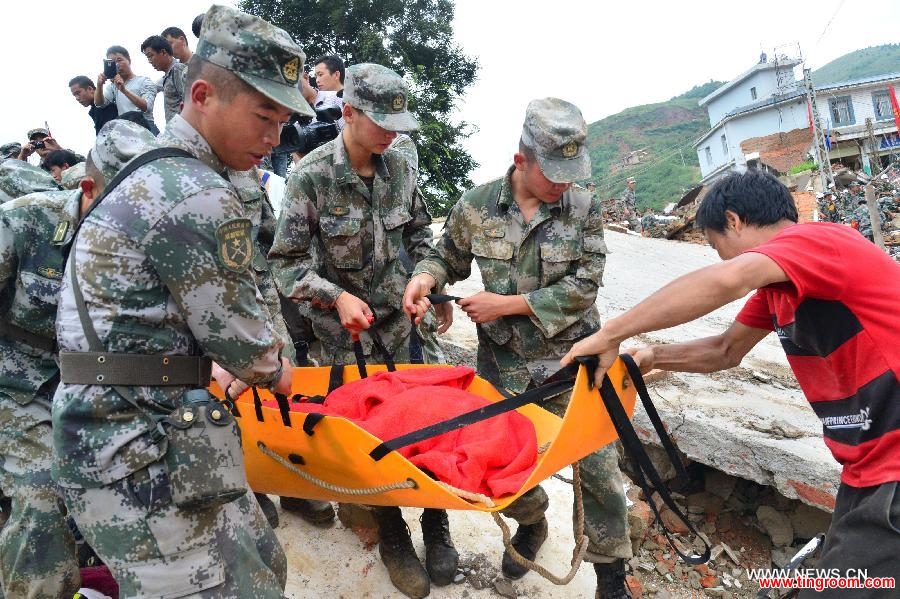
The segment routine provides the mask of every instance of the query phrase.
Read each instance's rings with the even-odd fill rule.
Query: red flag
[[[894,89],[892,84],[889,84],[889,94],[894,116],[895,122],[898,129],[898,134],[900,134],[900,103],[899,103]]]

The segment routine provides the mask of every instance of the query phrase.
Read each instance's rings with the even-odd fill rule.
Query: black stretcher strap
[[[372,339],[374,345],[382,354],[388,371],[392,372],[396,371],[396,366],[393,355],[387,348],[383,340],[374,329],[370,329],[368,332]],[[416,330],[414,326],[412,330]],[[417,362],[421,364],[421,361]]]
[[[635,473],[635,481],[647,497],[649,505],[656,519],[660,524],[669,544],[684,562],[693,565],[704,563],[709,560],[711,552],[710,546],[674,501],[667,487],[651,461],[625,411],[609,377],[605,375],[600,391],[601,397]],[[620,357],[624,362],[648,415],[652,410],[651,420],[658,435],[662,441],[670,460],[680,472],[685,472],[673,444],[669,438],[650,399],[639,370],[630,355],[623,353]],[[656,505],[652,498],[654,490],[658,494],[664,503],[688,528],[691,533],[703,541],[705,549],[702,555],[687,555],[680,550],[675,543],[671,533],[663,523]]]
[[[361,341],[357,336],[353,341],[353,349],[360,378],[364,379],[368,377],[364,352]]]
[[[292,425],[290,417],[290,408],[287,396],[279,393],[273,393],[277,403],[282,420],[283,425],[290,428]]]
[[[262,404],[258,389],[255,386],[251,388],[253,396],[255,412],[256,417],[259,422],[264,422],[264,418],[262,408]]]
[[[392,451],[469,425],[510,411],[531,403],[538,404],[573,387],[579,364],[576,363],[563,368],[555,373],[540,386],[515,396],[490,404],[455,417],[411,432],[381,443],[370,452],[369,456],[377,462]]]
[[[343,385],[344,371],[344,365],[339,363],[332,363],[329,376],[329,385],[326,396],[338,388]]]
[[[344,370],[345,366],[342,364],[334,362],[330,367],[329,380],[329,386],[326,395],[330,394],[338,388],[343,385]],[[303,431],[309,436],[313,435],[315,426],[324,418],[324,414],[318,413],[308,413],[304,420],[303,427]],[[321,401],[316,401],[312,403],[324,403],[325,400],[324,396]]]
[[[313,436],[315,427],[323,418],[324,420],[325,415],[320,413],[308,413],[305,419],[302,427],[304,432],[309,436]]]
[[[462,297],[443,294],[436,294],[427,294],[426,296],[432,305],[437,305],[452,301],[456,301],[462,299]],[[412,324],[411,333],[415,343],[421,348],[423,348],[423,343],[415,322],[415,317],[411,315],[410,319]],[[419,364],[423,363],[422,359],[412,359],[410,363]],[[389,365],[389,370],[392,370]]]
[[[661,443],[674,467],[678,477],[682,482],[687,483],[689,479],[686,469],[678,456],[677,449],[667,432],[655,407],[651,400],[639,368],[634,361],[631,355],[625,354],[622,359],[648,416],[656,431]]]

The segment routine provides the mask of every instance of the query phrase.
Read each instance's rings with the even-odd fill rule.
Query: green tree
[[[289,32],[305,51],[310,62],[325,54],[338,54],[349,64],[374,62],[391,68],[405,77],[411,89],[410,107],[420,122],[420,130],[413,135],[419,154],[420,183],[434,215],[445,215],[464,190],[473,186],[468,174],[478,165],[462,146],[462,141],[472,133],[473,127],[466,122],[452,123],[450,117],[456,102],[475,78],[478,66],[476,60],[466,55],[453,39],[452,24],[455,4],[448,0],[241,0],[240,9],[264,18]]]

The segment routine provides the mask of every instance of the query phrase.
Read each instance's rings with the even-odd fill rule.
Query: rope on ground
[[[296,474],[311,483],[321,488],[337,493],[354,496],[363,495],[372,495],[397,490],[416,488],[417,484],[411,478],[406,480],[375,487],[365,488],[353,488],[334,485],[316,477],[300,469],[273,451],[266,447],[262,440],[256,444],[261,452],[274,460],[288,470]]]
[[[558,577],[539,564],[523,557],[512,544],[510,530],[508,526],[498,513],[492,512],[492,517],[501,529],[504,547],[514,561],[520,565],[539,574],[544,578],[556,585],[563,586],[569,583],[577,573],[586,552],[589,540],[584,534],[584,515],[583,502],[580,479],[579,463],[573,463],[574,514],[576,536],[570,570],[564,577]]]

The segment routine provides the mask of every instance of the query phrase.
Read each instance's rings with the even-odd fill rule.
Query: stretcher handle
[[[378,461],[391,452],[403,447],[497,416],[531,403],[538,404],[573,387],[579,367],[584,364],[592,374],[587,379],[593,380],[592,372],[596,368],[597,357],[581,357],[574,363],[564,367],[552,375],[540,386],[522,393],[468,412],[455,417],[411,432],[381,443],[372,450],[369,455],[373,460]]]
[[[623,407],[608,374],[603,380],[600,390],[600,395],[623,446],[625,452],[632,464],[635,476],[635,481],[648,499],[649,506],[660,525],[669,544],[684,562],[693,565],[705,563],[710,559],[711,547],[707,540],[701,536],[693,524],[681,510],[672,498],[667,486],[652,463]],[[623,362],[672,464],[680,474],[686,472],[650,398],[639,369],[630,354],[620,354],[620,358]],[[700,555],[689,555],[681,551],[675,542],[671,532],[664,524],[652,496],[654,491],[658,493],[663,502],[687,527],[691,533],[703,541],[706,550]]]

